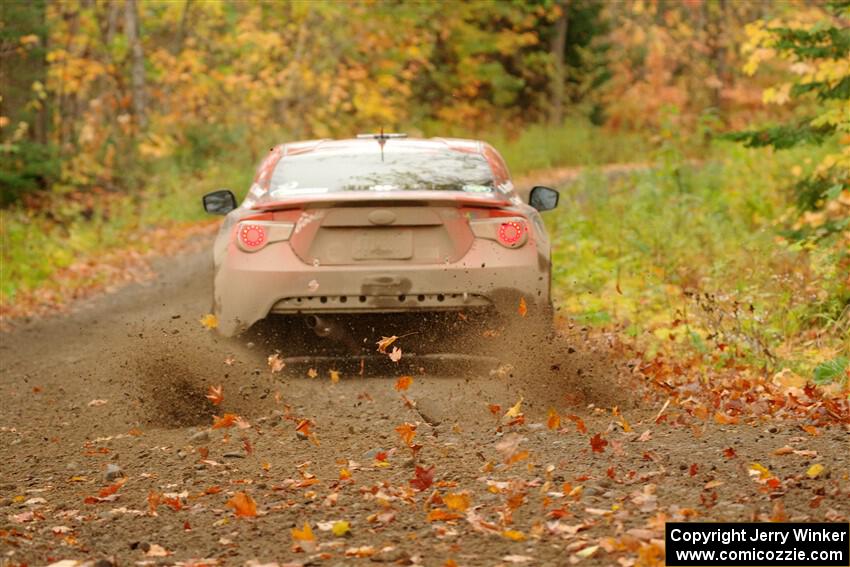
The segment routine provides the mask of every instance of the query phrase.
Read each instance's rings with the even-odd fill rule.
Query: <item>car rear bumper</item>
[[[271,313],[295,314],[413,312],[495,308],[499,311],[517,309],[520,298],[525,298],[529,311],[536,305],[549,305],[549,255],[540,254],[533,241],[519,249],[507,249],[492,241],[477,239],[462,260],[453,263],[435,264],[386,263],[337,266],[317,266],[306,264],[296,256],[286,242],[275,243],[255,253],[247,254],[231,246],[218,269],[215,281],[215,307],[221,333],[229,336],[240,332]]]

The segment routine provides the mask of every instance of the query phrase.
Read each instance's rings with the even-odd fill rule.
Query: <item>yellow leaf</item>
[[[509,409],[505,414],[504,417],[511,417],[509,418],[517,417],[521,412],[521,405],[523,401],[524,397],[521,397],[516,404]]]
[[[339,371],[335,370],[331,370],[329,371],[330,377],[330,379],[332,383],[338,383],[340,379],[340,375]]]
[[[318,375],[317,369],[313,368],[309,368],[307,372],[307,376],[312,379],[316,378]]]
[[[528,309],[526,301],[524,297],[523,296],[520,300],[518,308],[518,312],[520,316],[525,317],[527,315]]]
[[[468,494],[464,493],[459,493],[455,494],[448,494],[443,497],[443,501],[450,510],[460,511],[462,512],[467,510],[470,504],[470,498]]]
[[[305,522],[302,529],[293,528],[290,530],[293,540],[298,541],[315,541],[315,537],[309,523]]]
[[[207,329],[215,329],[218,325],[218,321],[217,317],[213,314],[207,314],[200,319],[200,323]]]
[[[334,535],[338,537],[344,536],[350,532],[350,525],[348,521],[341,520],[334,522],[331,530]]]
[[[816,463],[809,468],[806,473],[808,477],[813,479],[818,477],[825,469],[824,465],[820,464],[821,463]]]
[[[525,536],[522,532],[515,530],[504,530],[502,533],[503,537],[515,541],[521,541],[525,540]]]
[[[770,478],[772,475],[768,469],[759,463],[756,462],[749,465],[749,469],[751,476],[755,472],[760,479],[764,480]]]

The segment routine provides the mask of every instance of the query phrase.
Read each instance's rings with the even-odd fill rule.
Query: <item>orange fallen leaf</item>
[[[396,391],[405,391],[412,385],[413,381],[412,376],[405,375],[400,377],[397,381],[395,387]]]
[[[456,520],[464,517],[460,514],[440,509],[435,509],[430,511],[427,517],[427,521],[431,522],[438,521],[443,521]]]
[[[569,415],[568,418],[575,423],[578,432],[583,434],[587,432],[587,428],[585,424],[581,418],[575,415]]]
[[[233,508],[236,516],[243,517],[255,517],[257,514],[257,508],[256,503],[251,496],[244,492],[241,491],[234,494],[234,496],[227,501],[226,506]]]
[[[551,430],[556,430],[560,428],[560,416],[554,408],[550,408],[548,411],[547,423],[547,427]]]
[[[529,456],[529,452],[524,450],[516,453],[512,455],[505,461],[507,465],[511,465],[523,460],[527,459]]]
[[[470,496],[466,493],[449,493],[442,497],[445,504],[448,508],[450,510],[461,512],[465,512],[470,506]]]
[[[726,458],[729,459],[736,457],[736,451],[731,447],[724,449],[723,453]]]
[[[338,383],[340,379],[340,375],[339,371],[331,369],[329,372],[330,379],[332,383]]]
[[[412,446],[412,441],[415,435],[416,425],[408,423],[403,424],[398,426],[394,429],[400,436],[404,442],[408,446]]]
[[[590,438],[590,444],[593,452],[602,453],[607,445],[608,445],[608,441],[602,438],[601,434],[597,434]]]
[[[520,300],[518,308],[518,312],[521,317],[525,317],[528,313],[528,309],[526,301],[524,297],[521,297]]]
[[[489,411],[494,415],[498,416],[501,415],[501,406],[497,404],[489,404],[488,407]]]
[[[213,422],[212,429],[217,429],[233,427],[239,417],[238,415],[231,413],[226,413],[221,417],[213,416]]]
[[[728,416],[727,414],[719,412],[715,413],[714,419],[716,423],[721,424],[737,424],[739,420],[737,417]]]
[[[114,483],[106,487],[102,488],[99,492],[99,497],[104,498],[113,494],[114,494],[123,486],[127,479],[125,477],[119,479]]]
[[[804,425],[800,427],[807,433],[812,436],[818,436],[822,433],[814,426],[810,425]]]
[[[521,541],[525,540],[526,536],[522,532],[515,530],[505,530],[502,532],[502,536],[513,541]]]
[[[346,468],[341,468],[339,474],[339,479],[342,480],[347,480],[351,478],[352,474],[350,470]]]
[[[312,379],[315,379],[318,375],[318,371],[314,368],[309,368],[307,372],[307,376]]]
[[[315,536],[308,522],[304,522],[302,529],[293,528],[290,530],[293,541],[304,542],[310,542],[315,541]]]
[[[213,405],[219,405],[223,400],[223,386],[214,386],[210,385],[208,389],[206,397]]]

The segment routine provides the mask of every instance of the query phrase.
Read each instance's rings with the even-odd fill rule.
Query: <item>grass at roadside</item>
[[[774,371],[787,368],[798,375],[811,378],[814,366],[849,352],[850,317],[847,262],[838,258],[842,243],[827,248],[783,239],[782,228],[796,214],[785,188],[799,167],[818,162],[811,149],[786,152],[751,150],[728,144],[716,144],[699,165],[691,165],[675,155],[663,155],[654,169],[611,180],[590,171],[562,190],[561,209],[548,218],[555,241],[554,288],[566,313],[587,324],[618,326],[634,339],[646,358],[673,351],[684,357],[701,357],[718,367],[744,362]]]
[[[107,193],[73,195],[55,199],[37,212],[19,207],[0,211],[0,273],[0,311],[8,312],[10,307],[23,301],[31,301],[33,292],[61,288],[72,295],[74,286],[89,287],[99,285],[101,279],[114,277],[114,269],[103,272],[84,268],[102,260],[106,254],[123,250],[135,254],[154,252],[166,239],[145,238],[154,229],[172,228],[176,236],[184,232],[188,225],[206,219],[200,205],[202,194],[218,188],[232,188],[240,197],[248,189],[256,163],[244,148],[234,148],[229,153],[203,161],[203,166],[189,169],[179,167],[175,160],[162,160],[146,169],[145,189],[134,195]],[[636,135],[612,134],[583,122],[571,122],[562,127],[532,126],[515,138],[502,133],[484,134],[447,130],[434,126],[426,129],[424,135],[465,136],[487,139],[503,152],[515,175],[546,167],[600,164],[617,161],[633,161],[646,159],[646,146]],[[65,276],[58,280],[54,276],[60,272]]]

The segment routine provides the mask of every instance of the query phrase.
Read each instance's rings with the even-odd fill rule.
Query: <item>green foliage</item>
[[[814,383],[823,385],[833,383],[846,384],[850,378],[848,375],[848,369],[850,369],[850,359],[844,356],[840,356],[832,360],[821,363],[814,370]]]
[[[554,239],[554,289],[564,313],[590,324],[617,324],[641,342],[648,351],[676,344],[705,353],[742,356],[764,366],[807,366],[807,356],[797,350],[796,337],[820,328],[822,344],[840,347],[848,325],[846,305],[849,298],[846,272],[836,250],[800,244],[780,238],[781,220],[793,206],[782,190],[789,170],[797,163],[819,159],[828,149],[798,148],[779,153],[766,149],[745,149],[735,144],[716,143],[700,165],[689,164],[667,147],[655,166],[639,172],[590,172],[561,190],[561,207],[546,218]]]
[[[0,146],[0,206],[6,206],[19,200],[24,194],[39,190],[49,190],[54,182],[59,179],[61,164],[57,153],[52,145],[38,143],[26,139],[22,139],[15,143],[7,143]]]

